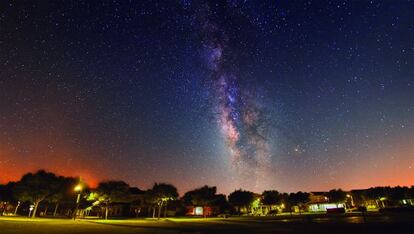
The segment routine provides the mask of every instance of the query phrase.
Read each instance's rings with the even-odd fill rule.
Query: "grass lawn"
[[[258,217],[238,217],[225,219],[217,218],[170,218],[165,220],[141,219],[113,220],[79,220],[38,218],[34,219],[14,217],[0,217],[0,234],[24,234],[28,233],[39,234],[61,233],[64,234],[82,234],[143,233],[181,233],[185,234],[196,233],[256,233],[260,234],[269,233],[408,233],[414,233],[413,225],[414,223],[414,217],[406,216],[383,216],[369,219],[369,223],[361,223],[361,219],[357,217],[345,217],[342,219],[338,219],[330,217],[320,217],[316,218],[311,221],[304,219],[296,218]]]

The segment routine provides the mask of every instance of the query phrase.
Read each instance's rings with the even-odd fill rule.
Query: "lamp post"
[[[82,185],[80,184],[79,184],[75,186],[74,191],[78,193],[77,196],[76,203],[76,207],[73,214],[73,220],[75,220],[77,215],[78,207],[79,209],[80,198],[82,189]]]

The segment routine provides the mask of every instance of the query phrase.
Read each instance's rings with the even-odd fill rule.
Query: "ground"
[[[203,233],[254,233],[262,234],[269,233],[383,233],[414,233],[414,215],[397,215],[371,215],[367,217],[365,221],[361,215],[339,215],[333,216],[321,215],[317,216],[275,217],[234,217],[225,219],[219,218],[172,218],[160,220],[144,219],[112,220],[84,220],[54,219],[38,218],[34,219],[11,217],[0,217],[0,233],[5,234],[21,234],[25,233],[42,234],[49,234],[53,233],[66,234],[93,234],[97,233],[102,234],[162,233],[180,234]]]

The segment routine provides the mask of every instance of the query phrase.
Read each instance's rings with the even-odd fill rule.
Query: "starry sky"
[[[239,188],[260,192],[267,188],[282,191],[311,191],[335,188],[351,189],[382,185],[414,185],[414,16],[414,1],[197,1],[183,0],[179,1],[0,1],[0,183],[19,179],[22,174],[42,168],[70,176],[79,175],[91,185],[105,179],[120,179],[145,190],[155,182],[169,182],[175,184],[181,193],[206,184],[218,186],[218,192],[227,193]]]

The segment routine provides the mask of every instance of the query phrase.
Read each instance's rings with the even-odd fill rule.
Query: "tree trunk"
[[[108,216],[108,211],[109,213],[108,206],[106,206],[105,209],[105,220],[107,220]]]
[[[168,217],[167,216],[167,202],[165,205],[164,214],[164,218]]]
[[[49,206],[49,202],[46,206],[45,211],[44,209],[44,214],[42,215],[46,216],[47,214],[47,213]]]
[[[159,205],[158,214],[158,221],[160,218],[162,209],[162,205],[163,204]]]
[[[152,207],[153,211],[153,218],[155,218],[155,207]]]
[[[17,215],[17,212],[20,205],[20,201],[18,201],[17,206],[15,208],[14,215]]]
[[[59,203],[56,203],[54,211],[53,216],[56,216],[59,205]]]
[[[32,218],[35,218],[39,203],[40,203],[40,201],[36,201],[34,205],[33,213],[32,214]]]

